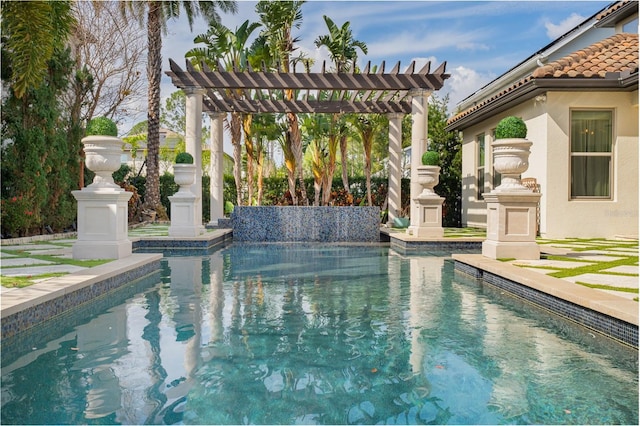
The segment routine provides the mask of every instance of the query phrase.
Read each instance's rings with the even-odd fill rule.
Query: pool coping
[[[638,334],[639,314],[637,302],[615,295],[589,288],[563,280],[486,257],[480,254],[452,254],[456,270],[477,279],[483,283],[495,286],[527,301],[620,342],[638,349]]]

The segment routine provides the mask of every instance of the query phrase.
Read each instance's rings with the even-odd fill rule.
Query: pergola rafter
[[[385,61],[378,67],[372,67],[369,61],[361,72],[355,69],[350,72],[326,72],[326,63],[322,64],[321,72],[311,72],[307,63],[304,72],[291,72],[269,71],[263,62],[259,71],[249,67],[241,72],[235,68],[226,71],[219,63],[214,71],[203,62],[196,67],[188,60],[184,71],[170,58],[170,71],[166,72],[175,86],[186,91],[186,148],[194,157],[195,168],[200,171],[202,154],[201,133],[201,116],[203,112],[208,113],[212,121],[211,143],[211,218],[214,225],[223,213],[222,169],[223,117],[228,113],[254,114],[259,113],[371,113],[386,114],[389,118],[389,184],[388,209],[390,222],[400,213],[401,201],[402,117],[407,114],[412,116],[411,143],[413,152],[423,152],[427,146],[428,98],[432,92],[440,89],[448,77],[445,61],[432,73],[429,62],[417,72],[415,61],[402,73],[399,61],[389,72],[385,72]],[[417,170],[420,164],[420,154],[411,157],[411,232],[417,233],[420,217],[425,215],[415,201],[421,190],[417,177]],[[191,188],[194,195],[199,198],[202,189],[201,176],[197,174],[196,182]],[[294,99],[286,99],[284,95],[287,90],[294,90]],[[201,211],[201,204],[198,200],[194,211]],[[201,227],[201,218],[196,218],[197,225]]]
[[[416,89],[435,91],[440,89],[449,75],[445,73],[446,62],[442,64],[431,74],[429,62],[416,73],[415,61],[401,74],[399,61],[390,72],[385,73],[385,62],[381,64],[376,73],[370,73],[371,66],[368,62],[363,72],[338,73],[325,71],[324,63],[322,72],[311,72],[307,69],[303,72],[268,72],[264,66],[259,72],[250,68],[245,71],[222,71],[220,65],[215,71],[202,63],[199,71],[187,60],[186,71],[181,68],[171,59],[168,74],[177,88],[198,88],[206,90],[203,104],[205,112],[276,113],[411,113],[411,90]],[[286,89],[296,90],[296,94],[307,93],[292,100],[285,100],[283,94]],[[321,96],[322,92],[328,93],[328,97]],[[312,92],[318,95],[313,97]]]

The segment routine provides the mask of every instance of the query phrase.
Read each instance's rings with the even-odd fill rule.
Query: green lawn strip
[[[99,259],[83,260],[64,258],[59,256],[39,254],[31,254],[24,251],[16,250],[3,250],[3,252],[19,256],[23,258],[29,258],[56,263],[57,264],[65,264],[89,268],[107,263],[114,259]],[[22,265],[14,267],[37,266],[35,265]],[[13,267],[5,267],[9,269]]]
[[[67,275],[66,273],[49,273],[45,274],[31,276],[10,276],[12,277],[4,276],[1,277],[1,285],[6,288],[23,288],[35,284],[40,280],[48,278],[52,278]]]
[[[595,289],[600,289],[616,291],[620,292],[633,293],[639,293],[639,290],[635,288],[621,287],[617,287],[600,284],[595,284],[587,283],[579,281],[576,281],[575,283],[583,286]]]
[[[603,270],[619,266],[635,265],[638,261],[638,256],[632,256],[607,262],[594,262],[589,265],[581,266],[574,268],[566,269],[548,274],[550,276],[558,278],[563,278],[585,274],[590,273],[598,273],[612,275],[625,275],[612,272],[606,272]],[[631,276],[635,276],[633,273]]]

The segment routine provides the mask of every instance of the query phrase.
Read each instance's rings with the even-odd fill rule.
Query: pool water
[[[119,303],[115,294],[107,297],[114,305],[91,313],[57,319],[59,326],[46,325],[46,340],[26,335],[2,345],[1,424],[427,424],[638,424],[638,352],[557,318],[454,272],[450,258],[438,256],[401,255],[382,245],[239,244],[235,243],[207,255],[164,257],[162,275]],[[33,340],[24,351],[15,349],[29,339]]]

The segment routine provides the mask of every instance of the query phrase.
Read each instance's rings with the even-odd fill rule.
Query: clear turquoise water
[[[2,424],[379,424],[638,424],[638,352],[559,320],[453,272],[453,264],[444,257],[400,255],[385,247],[337,245],[232,245],[206,256],[166,257],[161,278],[145,284],[131,296],[111,295],[101,302],[114,306],[85,308],[89,313],[63,317],[39,330],[48,337],[39,339],[36,332],[2,344]]]

